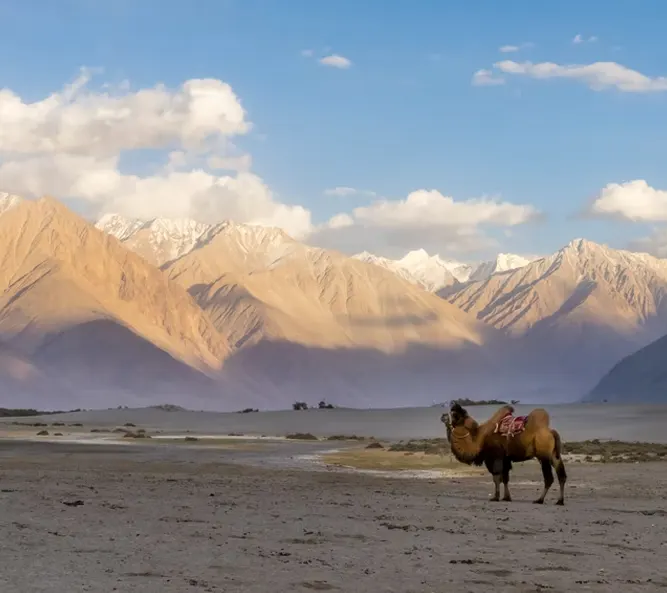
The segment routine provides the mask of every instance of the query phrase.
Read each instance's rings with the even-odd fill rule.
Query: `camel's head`
[[[455,428],[455,427],[462,426],[469,417],[468,413],[458,402],[454,402],[450,407],[449,420],[451,422],[451,426]]]

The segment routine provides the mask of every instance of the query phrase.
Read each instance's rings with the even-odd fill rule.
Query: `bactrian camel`
[[[535,458],[540,462],[544,481],[544,489],[541,496],[533,502],[543,504],[546,496],[554,481],[552,467],[556,470],[560,488],[560,494],[556,504],[564,505],[564,489],[567,477],[562,457],[562,443],[558,432],[549,426],[549,416],[545,409],[534,409],[525,417],[513,417],[514,408],[508,405],[501,407],[486,423],[478,424],[459,403],[453,403],[450,408],[450,412],[442,415],[441,420],[446,426],[447,437],[453,454],[458,461],[470,465],[485,465],[493,477],[495,489],[492,501],[498,501],[500,497],[500,482],[504,487],[504,501],[511,501],[509,486],[509,477],[513,462],[521,462]]]

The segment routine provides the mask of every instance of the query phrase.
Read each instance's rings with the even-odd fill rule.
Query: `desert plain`
[[[544,506],[531,504],[541,488],[541,474],[536,461],[516,465],[512,475],[513,502],[489,503],[491,480],[480,471],[458,471],[442,456],[442,472],[432,459],[425,478],[399,472],[355,473],[339,466],[354,453],[328,454],[330,463],[295,466],[244,462],[243,452],[261,460],[261,442],[222,446],[149,442],[99,445],[26,441],[8,437],[0,441],[0,591],[21,593],[85,591],[149,593],[335,591],[347,592],[534,591],[667,591],[667,463],[661,460],[642,463],[569,463],[565,507],[555,507],[555,488]],[[321,443],[290,443],[290,456],[322,452]]]

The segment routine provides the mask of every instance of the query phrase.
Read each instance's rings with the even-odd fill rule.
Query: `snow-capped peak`
[[[530,259],[519,255],[506,253],[499,253],[494,260],[483,262],[477,266],[470,276],[470,280],[475,281],[481,281],[485,280],[494,274],[521,268],[532,262],[535,258]]]
[[[95,227],[104,232],[113,236],[122,241],[129,237],[145,224],[143,221],[136,219],[131,219],[116,213],[106,213],[99,218],[95,225]]]
[[[409,252],[402,258],[398,261],[406,265],[413,264],[417,264],[428,261],[439,261],[438,255],[430,256],[426,250],[422,249],[418,249]]]
[[[21,203],[24,199],[19,196],[15,195],[4,192],[0,192],[0,214],[1,214],[14,207]]]
[[[469,272],[464,264],[443,260],[437,255],[430,256],[423,248],[409,252],[402,259],[394,260],[375,255],[365,251],[353,256],[354,258],[383,267],[392,271],[402,277],[422,286],[429,291],[436,291],[442,288],[465,280]]]

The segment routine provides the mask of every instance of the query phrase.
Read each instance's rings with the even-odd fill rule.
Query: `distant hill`
[[[618,362],[583,399],[582,401],[619,403],[640,402],[667,403],[667,336],[664,336]]]

